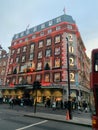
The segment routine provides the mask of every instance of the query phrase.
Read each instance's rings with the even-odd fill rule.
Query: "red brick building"
[[[86,54],[85,51],[86,50],[75,22],[71,16],[67,15],[63,15],[36,26],[29,29],[28,28],[24,31],[14,35],[11,45],[9,48],[10,56],[7,72],[7,74],[6,85],[7,85],[13,88],[13,90],[9,91],[9,95],[12,95],[22,97],[25,89],[26,90],[27,90],[31,97],[35,95],[31,88],[32,88],[32,83],[37,80],[41,82],[42,88],[41,90],[38,90],[38,100],[41,101],[43,97],[52,99],[57,98],[55,99],[62,100],[60,99],[66,100],[68,96],[68,92],[67,59],[67,43],[66,38],[68,38],[69,50],[70,75],[71,92],[71,96],[75,99],[80,100],[88,98],[89,90],[89,59]],[[4,92],[4,95],[6,95],[6,92]]]

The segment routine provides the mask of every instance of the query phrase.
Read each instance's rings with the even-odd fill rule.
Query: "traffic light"
[[[33,90],[38,89],[42,88],[41,87],[41,85],[39,81],[34,81],[33,86]]]

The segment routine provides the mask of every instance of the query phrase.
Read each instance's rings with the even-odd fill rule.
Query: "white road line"
[[[49,120],[46,120],[33,124],[20,128],[16,129],[17,130],[23,130],[27,128],[41,124],[42,124],[48,121]]]

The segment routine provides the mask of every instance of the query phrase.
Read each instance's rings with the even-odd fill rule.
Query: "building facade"
[[[7,72],[6,74],[6,68],[8,61],[8,52],[7,54],[6,50],[4,50],[0,45],[0,99],[3,95],[2,94],[2,88],[5,87],[6,77]]]
[[[10,55],[7,69],[6,86],[7,86],[13,89],[9,90],[5,90],[3,94],[7,96],[7,95],[14,96],[23,97],[24,93],[28,92],[30,96],[35,96],[35,92],[32,89],[32,85],[34,81],[38,81],[41,82],[41,88],[37,93],[37,99],[40,103],[44,99],[48,98],[52,100],[56,99],[57,100],[67,100],[68,98],[68,82],[67,67],[68,69],[67,62],[67,43],[68,41],[69,49],[69,65],[70,79],[71,97],[75,99],[76,100],[83,100],[88,99],[89,91],[89,69],[90,63],[89,59],[86,54],[85,50],[86,50],[78,29],[75,22],[71,16],[65,14],[58,17],[36,26],[29,29],[28,28],[24,31],[14,35],[11,45],[9,48],[9,53]]]

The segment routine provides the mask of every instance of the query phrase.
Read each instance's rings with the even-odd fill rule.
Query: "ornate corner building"
[[[14,35],[12,40],[11,45],[9,48],[9,56],[7,70],[6,85],[7,87],[12,89],[3,90],[3,95],[8,96],[15,96],[22,97],[25,91],[27,91],[28,92],[30,96],[35,96],[35,92],[32,90],[32,86],[33,82],[37,80],[41,82],[41,88],[42,89],[38,90],[37,96],[37,100],[40,102],[45,98],[50,98],[52,101],[53,99],[60,100],[67,100],[68,96],[68,86],[67,65],[67,43],[66,38],[68,38],[69,52],[69,63],[70,81],[71,97],[76,99],[77,100],[89,100],[89,77],[90,65],[90,61],[86,54],[85,50],[86,50],[78,29],[75,22],[71,16],[65,14],[58,17],[31,28],[28,28],[24,31]]]

